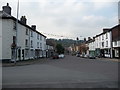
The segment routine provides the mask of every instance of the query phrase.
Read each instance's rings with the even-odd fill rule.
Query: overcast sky
[[[37,29],[39,32],[46,33],[45,35],[49,38],[63,38],[61,37],[57,37],[49,35],[47,34],[52,34],[57,35],[64,36],[64,38],[69,38],[76,39],[76,37],[80,37],[78,38],[82,39],[85,37],[92,37],[102,32],[103,28],[111,28],[116,25],[118,24],[118,1],[120,0],[18,0],[20,1],[19,12],[19,20],[21,16],[25,15],[27,19],[27,23],[30,27],[33,24],[37,26]],[[2,6],[6,5],[7,1],[8,2],[12,9],[12,14],[15,18],[16,16],[17,0],[4,0],[1,2],[0,0],[0,10],[2,10]]]

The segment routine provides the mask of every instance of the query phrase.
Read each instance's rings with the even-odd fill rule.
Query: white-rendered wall
[[[2,26],[3,30],[2,32],[3,36],[2,37],[3,41],[2,39],[3,44],[2,42],[3,47],[2,48],[2,55],[3,57],[1,58],[6,59],[11,59],[11,46],[13,39],[13,35],[16,36],[16,33],[13,29],[13,21],[9,19],[3,19]]]
[[[23,59],[22,56],[22,51],[24,48],[24,57],[25,55],[25,47],[26,49],[25,44],[25,40],[29,38],[28,37],[26,34],[26,27],[18,23],[18,29],[17,33],[18,31],[17,37],[17,41],[18,45],[17,46],[22,48],[20,48],[21,50],[21,59]],[[26,58],[25,57],[25,59],[26,59]]]
[[[2,19],[0,17],[0,60],[2,60]]]
[[[91,42],[90,44],[89,42],[89,51],[92,50],[94,51],[95,49],[95,42]]]
[[[2,59],[2,19],[0,17],[0,60],[3,60]],[[2,62],[0,61],[0,89],[2,90]]]
[[[105,42],[104,48],[111,48],[111,33],[109,32],[107,32],[108,38],[106,40],[106,34],[104,34],[104,44]],[[106,45],[106,41],[108,41],[108,46]]]

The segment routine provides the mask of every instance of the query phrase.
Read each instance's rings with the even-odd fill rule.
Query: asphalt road
[[[3,67],[3,88],[117,88],[118,86],[118,62],[108,61],[110,60],[105,60],[87,59],[78,57],[68,55],[70,56],[67,56],[63,59],[52,59],[40,60],[40,61],[36,63],[31,65],[21,66],[7,67]]]

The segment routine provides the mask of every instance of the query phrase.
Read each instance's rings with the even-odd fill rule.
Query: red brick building
[[[120,24],[118,25],[114,26],[116,27],[111,28],[112,36],[112,41],[113,51],[112,49],[113,58],[120,58]]]

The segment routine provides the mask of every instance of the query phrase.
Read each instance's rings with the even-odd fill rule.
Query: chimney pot
[[[103,28],[103,33],[105,33],[109,31],[111,29],[106,29],[108,28],[104,29]]]
[[[36,25],[32,25],[32,27],[31,25],[32,29],[36,30]]]
[[[22,16],[20,20],[23,24],[26,24],[27,20],[25,16]]]

